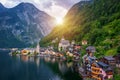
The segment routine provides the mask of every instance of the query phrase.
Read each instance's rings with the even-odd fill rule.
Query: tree
[[[117,52],[120,53],[120,46],[117,48]]]

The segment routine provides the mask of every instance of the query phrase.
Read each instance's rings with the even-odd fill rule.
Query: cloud
[[[56,17],[56,18],[59,17],[63,18],[66,13],[67,13],[67,9],[64,8],[64,7],[57,5],[54,3],[51,4],[53,5],[48,8],[50,9],[45,9],[45,12],[50,13],[50,15]]]
[[[9,0],[0,0],[0,4],[1,2],[5,7],[10,8],[15,6],[20,3],[19,1],[15,1],[11,0],[7,1]]]
[[[22,2],[28,2],[33,4],[38,8],[43,11],[47,12],[49,14],[54,17],[61,16],[59,17],[64,17],[67,12],[68,11],[70,7],[73,7],[71,6],[78,2],[81,0],[0,0],[0,2],[4,5],[6,5],[4,6],[10,8],[15,6]]]
[[[53,3],[51,2],[47,3],[43,3],[43,7],[46,8],[47,8],[51,7]]]
[[[56,4],[57,5],[62,6],[67,9],[70,9],[68,8],[72,7],[72,5],[80,1],[81,0],[54,0]]]
[[[7,1],[8,0],[1,0],[0,3],[5,4]]]

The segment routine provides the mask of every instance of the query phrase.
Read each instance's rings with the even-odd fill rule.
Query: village
[[[82,78],[84,80],[88,79],[97,80],[107,80],[111,79],[112,80],[114,77],[114,73],[120,73],[120,54],[112,56],[104,56],[100,58],[96,58],[96,56],[94,55],[96,51],[96,48],[93,46],[87,46],[85,50],[86,51],[85,54],[82,55],[81,53],[81,49],[83,49],[82,46],[83,45],[87,45],[88,44],[87,40],[83,40],[81,45],[77,44],[76,44],[74,40],[70,42],[69,40],[64,39],[64,36],[59,42],[58,47],[58,51],[56,51],[54,50],[54,46],[48,46],[47,48],[43,48],[39,46],[39,44],[35,47],[37,48],[27,48],[19,50],[20,49],[14,48],[13,48],[11,53],[10,54],[10,55],[14,56],[18,55],[16,56],[22,56],[35,57],[33,56],[42,57],[53,57],[58,58],[62,61],[71,61],[77,63],[75,66],[76,72],[78,72]],[[54,43],[55,43],[57,39],[56,39],[51,42]],[[117,72],[115,71],[117,68]]]

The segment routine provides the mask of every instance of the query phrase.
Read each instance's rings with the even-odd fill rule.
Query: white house
[[[87,40],[83,40],[82,43],[82,45],[87,45],[88,44]]]
[[[59,43],[58,48],[59,51],[66,51],[67,47],[71,46],[70,45],[70,44],[69,40],[64,40],[66,39],[62,38]]]

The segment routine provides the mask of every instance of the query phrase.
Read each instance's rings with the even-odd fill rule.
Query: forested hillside
[[[59,39],[64,36],[66,39],[70,40],[74,40],[78,43],[79,43],[80,45],[82,40],[86,40],[88,41],[88,45],[92,45],[96,47],[97,49],[97,53],[103,54],[106,55],[113,55],[119,52],[120,46],[120,1],[118,0],[92,0],[88,1],[82,1],[74,5],[68,12],[64,19],[64,23],[63,25],[59,25],[55,27],[51,33],[40,41],[40,43],[42,46],[46,46],[51,44],[51,41],[55,39],[55,38],[59,38]]]

